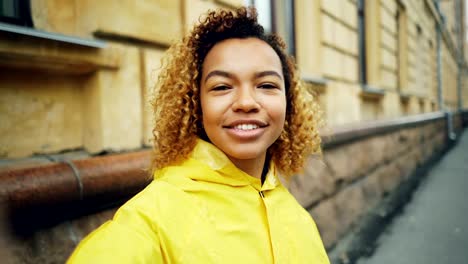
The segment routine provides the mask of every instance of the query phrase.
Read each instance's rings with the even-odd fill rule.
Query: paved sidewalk
[[[390,263],[401,264],[408,263],[417,264],[421,263],[430,264],[434,263],[455,264],[461,264],[468,263],[468,129],[462,134],[459,143],[439,161],[431,170],[415,192],[410,202],[404,208],[402,214],[396,217],[379,239],[374,254],[368,258],[362,258],[357,261],[358,264],[371,264],[375,263],[382,264]]]

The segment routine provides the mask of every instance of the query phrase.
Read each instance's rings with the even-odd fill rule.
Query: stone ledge
[[[380,88],[377,88],[363,83],[361,93],[360,92],[361,97],[362,97],[366,99],[371,99],[378,100],[382,98],[385,94],[385,90]]]
[[[428,98],[427,95],[422,94],[420,93],[410,92],[404,91],[406,92],[400,92],[399,95],[401,100],[405,102],[408,102],[412,97],[417,99],[418,100],[424,100]]]
[[[311,87],[312,91],[316,92],[316,93],[320,94],[325,92],[325,89],[329,80],[324,78],[318,77],[316,77],[304,75],[300,77],[302,78],[301,79],[306,85]]]
[[[120,51],[115,47],[108,47],[101,49],[64,42],[52,39],[37,38],[33,36],[21,35],[9,32],[0,32],[0,66],[8,68],[31,69],[42,71],[70,74],[84,74],[92,72],[102,68],[107,69],[118,69],[120,62]]]
[[[433,112],[424,114],[408,116],[389,120],[383,120],[367,122],[361,123],[363,124],[342,126],[334,128],[332,133],[322,133],[321,135],[324,149],[327,149],[368,137],[391,132],[402,128],[411,127],[437,120],[443,120],[445,116],[443,112]]]
[[[82,159],[62,160],[34,167],[30,167],[0,171],[0,206],[6,204],[15,224],[19,224],[22,230],[38,228],[36,225],[47,225],[64,216],[71,216],[83,215],[93,210],[105,208],[142,190],[151,180],[151,175],[145,170],[150,162],[150,150],[132,153],[95,157]],[[29,221],[30,217],[34,217],[34,224]],[[25,221],[27,226],[21,225]],[[38,212],[49,212],[36,214]]]
[[[436,152],[421,166],[411,173],[407,180],[401,182],[395,190],[384,198],[380,203],[364,216],[356,227],[354,231],[346,235],[329,253],[331,263],[341,264],[350,263],[354,263],[358,257],[371,254],[376,246],[377,237],[383,232],[383,226],[402,211],[405,205],[411,198],[413,192],[423,180],[427,173],[434,164],[443,157],[444,153],[450,149],[450,146]]]
[[[20,35],[44,39],[52,40],[60,42],[68,43],[74,45],[89,47],[94,48],[104,48],[107,44],[104,42],[99,40],[89,39],[82,38],[55,33],[48,32],[31,28],[9,24],[4,23],[0,22],[0,31],[8,32]]]
[[[399,94],[400,96],[401,101],[406,102],[408,102],[411,96],[409,93],[402,92]]]
[[[152,49],[156,48],[157,49],[161,49],[165,50],[169,48],[170,43],[158,42],[150,38],[146,38],[137,36],[133,36],[128,34],[123,34],[119,32],[108,30],[110,29],[99,29],[95,31],[94,30],[93,35],[97,38],[102,39],[110,42],[115,43],[125,44],[137,47],[148,48]]]

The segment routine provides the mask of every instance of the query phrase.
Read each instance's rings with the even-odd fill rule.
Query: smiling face
[[[277,140],[281,133],[284,125],[286,112],[286,94],[281,62],[274,50],[265,42],[256,38],[248,38],[244,39],[228,39],[218,43],[209,51],[203,63],[200,85],[200,94],[203,124],[206,133],[210,141],[227,155],[234,164],[240,168],[260,167],[260,174],[266,155],[267,149]],[[243,170],[255,177],[252,171]]]

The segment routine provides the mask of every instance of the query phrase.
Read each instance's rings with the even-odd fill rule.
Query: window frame
[[[397,47],[398,73],[397,71],[398,90],[401,92],[407,91],[409,83],[408,76],[408,65],[409,67],[408,58],[408,19],[406,10],[405,6],[400,2],[402,1],[397,1],[397,11],[396,15],[397,25]]]
[[[286,45],[286,51],[291,55],[295,57],[297,48],[296,39],[295,16],[295,5],[294,0],[282,0],[281,2],[287,5],[289,8],[279,8],[280,1],[270,0],[264,0],[268,3],[270,14],[270,20],[268,25],[263,25],[268,33],[273,33],[279,35],[285,41]],[[280,32],[282,26],[280,26],[280,21],[279,21],[281,17],[285,18],[284,25],[285,32]],[[251,0],[247,3],[257,8],[259,0]],[[257,10],[259,13],[259,17],[262,16],[261,11]],[[285,12],[284,14],[280,15],[281,10]],[[267,30],[271,28],[271,32]]]
[[[23,0],[19,1],[13,0],[0,0],[0,22],[21,26],[28,27],[33,27],[30,4],[30,0]],[[3,12],[3,5],[9,3],[13,5],[12,7],[14,12],[14,16],[7,16],[5,12]]]

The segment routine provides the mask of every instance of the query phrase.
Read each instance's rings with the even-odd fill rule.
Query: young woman
[[[307,155],[320,151],[320,139],[317,133],[317,105],[300,84],[293,61],[285,52],[285,45],[278,37],[266,34],[258,23],[255,8],[241,8],[233,11],[213,11],[181,41],[171,46],[158,81],[158,90],[154,102],[156,121],[153,132],[155,145],[153,166],[154,180],[150,185],[120,208],[113,218],[83,240],[69,259],[70,263],[322,263],[329,262],[317,229],[311,217],[297,202],[280,182],[280,177],[287,177],[300,170]]]

